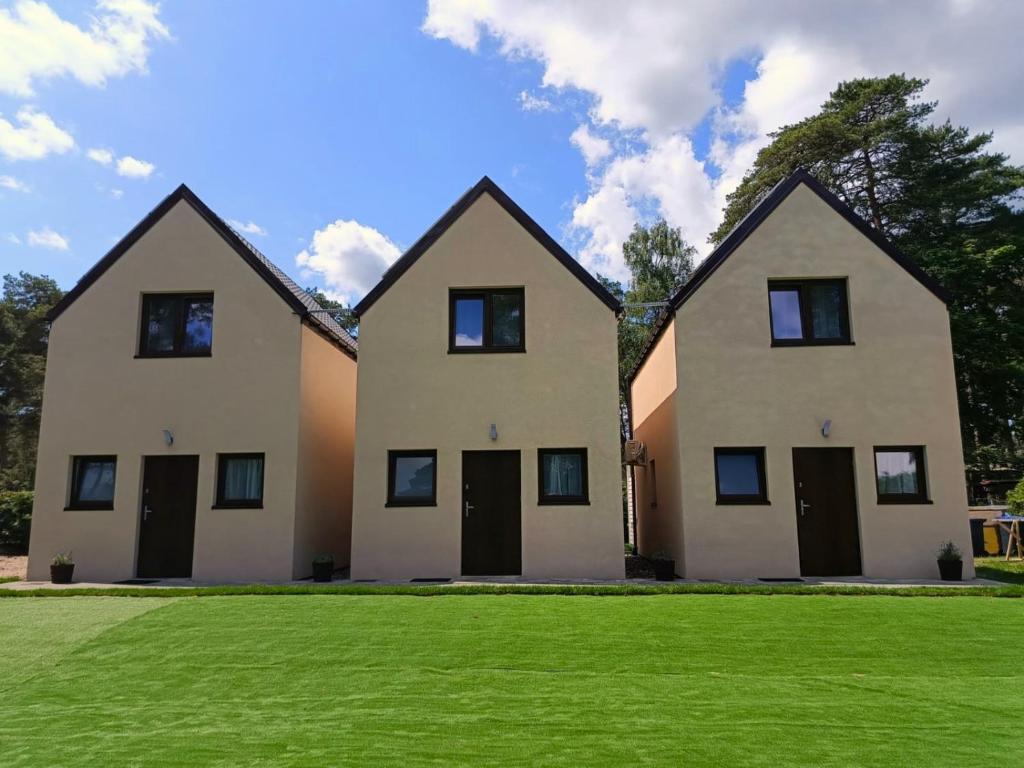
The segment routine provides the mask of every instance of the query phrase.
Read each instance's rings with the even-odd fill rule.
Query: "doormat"
[[[804,582],[804,579],[800,578],[767,577],[763,577],[758,579],[759,581],[764,582],[772,582],[795,583],[800,583]]]
[[[447,583],[451,582],[451,578],[414,578],[410,579],[411,583]]]
[[[135,578],[114,582],[115,584],[124,585],[148,585],[158,583],[160,579],[153,579]]]

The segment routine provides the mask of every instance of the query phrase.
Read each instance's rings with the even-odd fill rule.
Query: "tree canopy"
[[[3,294],[0,300],[0,490],[31,490],[33,486],[49,326],[44,316],[64,294],[52,279],[20,272],[17,276],[7,274],[3,279]]]
[[[664,302],[692,273],[695,248],[683,240],[680,229],[671,227],[662,218],[648,227],[636,223],[629,237],[623,244],[623,257],[632,277],[625,290],[618,282],[599,275],[598,279],[625,305]],[[639,359],[642,349],[662,309],[658,306],[638,307],[626,306],[618,328],[620,407],[623,438],[628,437],[628,415],[626,410],[628,399],[628,375]]]

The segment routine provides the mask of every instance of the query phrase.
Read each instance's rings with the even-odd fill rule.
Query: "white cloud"
[[[88,86],[103,86],[108,78],[122,76],[131,72],[145,72],[151,41],[170,38],[169,31],[158,18],[159,7],[143,0],[100,0],[89,20],[88,29],[61,18],[45,1],[21,0],[10,9],[0,8],[0,92],[25,97],[33,96],[35,83],[67,75]]]
[[[107,166],[111,164],[114,158],[113,150],[101,148],[90,148],[86,154],[89,159],[102,165]]]
[[[25,192],[29,192],[30,188],[22,181],[10,175],[0,175],[0,187],[16,191]]]
[[[519,99],[520,105],[523,111],[532,112],[540,112],[553,111],[555,108],[554,104],[546,98],[533,95],[524,89],[519,94]]]
[[[590,119],[569,137],[588,161],[586,197],[576,202],[569,230],[580,244],[581,261],[589,267],[623,277],[620,244],[635,220],[662,213],[705,253],[707,234],[718,225],[726,194],[733,190],[772,131],[815,112],[840,80],[902,72],[931,80],[924,98],[940,101],[935,120],[951,119],[979,131],[995,130],[994,147],[1024,162],[1024,114],[1013,97],[1024,74],[1024,49],[1015,40],[1024,24],[1024,3],[970,3],[965,0],[917,0],[913,2],[842,5],[789,0],[764,3],[728,0],[712,3],[681,3],[674,0],[637,0],[625,6],[616,0],[592,0],[586,3],[543,0],[430,0],[422,31],[475,53],[484,37],[492,38],[509,61],[531,60],[543,67],[539,85],[550,89],[552,106],[557,109],[573,90],[591,98]],[[722,88],[728,66],[739,61],[757,62],[757,72],[747,81],[737,104],[727,106]],[[711,123],[710,151],[698,157],[690,140],[704,120]],[[609,147],[587,143],[597,128]]]
[[[137,159],[131,156],[123,156],[117,160],[116,167],[117,174],[124,177],[135,178],[148,178],[155,169],[155,165],[145,161]]]
[[[37,247],[65,251],[69,249],[69,239],[47,227],[40,230],[34,230],[29,232],[27,236],[27,244],[32,247]]]
[[[17,235],[13,233],[9,233],[4,237],[8,242],[14,245],[21,245],[21,240]]]
[[[227,223],[238,232],[247,235],[263,237],[269,234],[264,228],[252,221],[244,222],[228,218]]]
[[[662,216],[675,226],[680,226],[686,239],[703,248],[707,232],[716,224],[718,218],[712,191],[712,183],[706,176],[703,164],[695,156],[689,139],[676,135],[654,143],[645,151],[621,155],[610,161],[603,174],[593,181],[589,196],[574,208],[571,229],[581,237],[580,260],[587,268],[624,282],[630,277],[621,253],[622,242],[628,237],[634,223],[646,214]]]
[[[571,143],[578,148],[583,155],[587,166],[594,166],[611,154],[612,148],[609,141],[591,132],[587,124],[581,124],[570,136]]]
[[[339,219],[314,233],[310,245],[296,256],[296,263],[306,275],[316,275],[323,279],[326,286],[326,293],[330,298],[352,302],[357,301],[376,284],[384,272],[400,256],[400,250],[390,239],[375,229],[352,220]]]
[[[111,188],[110,193],[111,197],[115,199],[121,199],[124,194],[123,190],[116,188]]]
[[[56,125],[50,116],[31,107],[25,106],[18,110],[16,117],[19,127],[0,116],[0,152],[9,160],[36,160],[41,159],[52,153],[62,154],[74,147],[75,143],[71,134]]]

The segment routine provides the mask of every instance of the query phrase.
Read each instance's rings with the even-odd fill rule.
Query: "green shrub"
[[[1022,478],[1015,488],[1008,493],[1006,498],[1008,507],[1009,514],[1014,515],[1024,515],[1024,478]]]
[[[22,551],[27,551],[28,546],[33,496],[32,491],[0,491],[0,544]]]

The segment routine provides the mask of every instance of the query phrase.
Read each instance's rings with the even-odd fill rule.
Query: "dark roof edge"
[[[446,211],[385,273],[382,278],[351,311],[357,318],[374,304],[445,232],[483,193],[488,193],[525,229],[550,253],[612,310],[618,314],[621,310],[621,303],[594,277],[488,177],[484,176]]]
[[[85,274],[46,315],[46,319],[52,322],[61,314],[154,225],[180,201],[185,200],[281,298],[304,320],[312,317],[309,308],[283,284],[230,227],[184,184],[181,184],[149,213],[124,237],[94,265]],[[336,346],[343,349],[355,360],[356,351],[337,339],[333,339]],[[317,317],[313,324],[323,327],[322,323]]]
[[[788,196],[802,182],[882,251],[888,255],[944,303],[949,303],[950,297],[947,291],[912,260],[901,252],[883,235],[872,227],[806,170],[799,169],[776,185],[733,229],[670,300],[671,307],[678,309],[707,279]]]
[[[666,318],[674,313],[748,237],[789,195],[800,183],[804,183],[827,204],[944,303],[949,304],[950,295],[935,279],[930,276],[879,232],[873,228],[805,169],[799,169],[777,184],[769,192],[730,232],[722,242],[694,272],[686,283],[679,288],[671,298],[669,308],[660,316],[646,342],[639,358],[627,378],[629,385],[633,381],[667,323]]]

